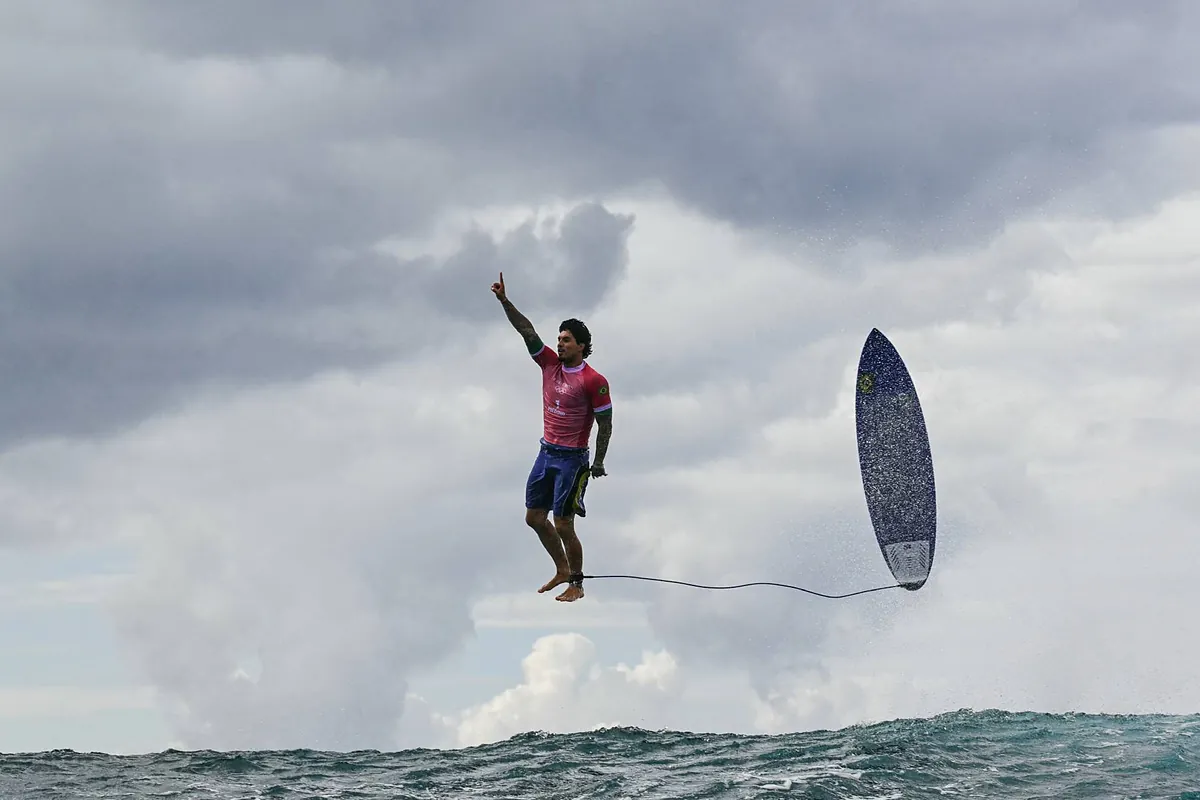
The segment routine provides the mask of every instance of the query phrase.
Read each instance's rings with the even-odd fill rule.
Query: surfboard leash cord
[[[828,599],[842,599],[873,592],[904,587],[899,583],[851,592],[844,594],[828,594],[794,585],[782,583],[761,581],[730,585],[708,585],[662,578],[628,575],[615,575],[585,575],[581,576],[584,580],[610,578],[639,580],[666,583],[703,589],[716,590],[736,589],[754,586],[771,586],[790,589]]]

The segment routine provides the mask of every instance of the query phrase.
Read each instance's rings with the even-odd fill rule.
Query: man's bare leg
[[[559,585],[568,581],[570,572],[567,555],[564,550],[563,542],[554,525],[548,518],[548,511],[543,509],[528,509],[526,516],[527,525],[534,529],[547,552],[554,562],[556,569],[556,575],[537,591],[543,593]]]
[[[555,516],[554,527],[565,551],[567,564],[570,574],[583,574],[583,550],[574,528],[574,516],[562,517]],[[584,594],[581,584],[572,584],[555,598],[560,601],[569,602],[582,598]]]

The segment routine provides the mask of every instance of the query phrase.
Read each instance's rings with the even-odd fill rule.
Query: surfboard
[[[936,541],[936,494],[931,449],[924,417],[914,383],[896,348],[879,329],[872,329],[864,344],[858,364],[855,407],[858,452],[864,493],[872,525],[885,562],[896,580],[903,588],[914,591],[924,586],[932,567]]]

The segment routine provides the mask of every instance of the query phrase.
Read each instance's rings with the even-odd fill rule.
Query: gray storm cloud
[[[519,7],[368,3],[349,10],[314,4],[289,5],[287,14],[235,4],[197,9],[122,1],[101,17],[85,4],[18,4],[7,9],[4,85],[13,99],[0,134],[11,149],[2,169],[0,362],[12,378],[0,408],[0,441],[58,432],[85,436],[179,401],[193,385],[296,379],[333,365],[369,366],[403,355],[420,330],[378,324],[380,299],[411,294],[393,273],[366,269],[380,239],[420,234],[447,209],[558,196],[583,197],[657,185],[690,207],[821,249],[830,243],[876,238],[915,253],[988,236],[1011,214],[1062,196],[1101,206],[1110,194],[1131,214],[1178,185],[1180,173],[1143,169],[1165,145],[1152,133],[1196,118],[1200,105],[1193,83],[1176,79],[1198,66],[1185,34],[1196,26],[1193,5],[1019,3],[985,11],[950,3],[884,9],[862,2],[821,9],[774,2],[738,10],[712,3],[523,4]],[[556,283],[548,301],[601,290],[614,275],[588,262],[616,263],[600,218],[582,210],[565,226],[558,260],[571,265],[572,283]],[[438,306],[486,301],[455,298],[454,276],[520,255],[522,233],[496,251],[475,240],[425,288]],[[1086,196],[1070,193],[1124,167],[1139,175]],[[419,311],[397,314],[426,324]]]
[[[1188,34],[1198,22],[1194,6],[1179,1],[1147,7],[1113,3],[1017,2],[986,11],[947,1],[882,9],[869,1],[825,7],[776,2],[731,9],[714,2],[530,4],[518,8],[375,4],[360,14],[303,5],[283,24],[261,11],[236,7],[221,15],[127,5],[141,37],[179,53],[219,52],[264,57],[287,53],[320,54],[347,65],[385,64],[398,76],[420,73],[429,93],[398,108],[392,124],[423,137],[432,134],[464,154],[486,149],[493,170],[502,158],[539,174],[537,179],[512,173],[510,186],[547,185],[569,192],[659,181],[682,200],[714,216],[846,242],[877,237],[915,251],[992,235],[1011,211],[1036,207],[1120,162],[1131,164],[1130,138],[1197,118],[1200,100],[1190,83],[1176,79],[1198,66]],[[1143,186],[1141,192],[1163,192],[1164,186]]]
[[[1145,322],[1145,307],[1189,292],[1165,280],[1134,302],[1124,286],[1095,302],[1113,310],[1056,327],[1072,308],[1053,294],[1056,280],[1084,299],[1104,270],[1080,273],[1062,235],[1012,224],[1035,209],[1139,215],[1196,177],[1178,136],[1200,116],[1196,5],[1043,2],[802,5],[783,1],[738,7],[713,2],[460,4],[406,3],[247,5],[8,3],[0,13],[0,89],[8,99],[0,130],[0,446],[5,452],[3,541],[26,544],[134,529],[145,559],[117,614],[122,631],[189,742],[203,746],[380,746],[403,713],[407,672],[450,654],[470,632],[469,604],[539,555],[521,526],[520,487],[537,432],[536,375],[486,287],[502,269],[518,306],[541,320],[590,313],[618,410],[611,479],[597,486],[606,535],[588,539],[590,566],[715,581],[777,577],[839,590],[883,576],[858,495],[851,423],[842,415],[846,369],[870,326],[896,329],[928,410],[950,534],[939,569],[975,536],[1068,513],[1033,468],[1054,473],[1079,419],[1099,441],[1123,425],[1089,402],[1122,398],[1103,375],[1172,375],[1191,330],[1186,309]],[[833,615],[759,595],[707,596],[630,586],[611,591],[647,601],[656,630],[685,669],[693,660],[746,669],[764,694],[790,674],[820,673]],[[630,198],[670,201],[773,252],[770,264],[743,239],[718,257],[687,247],[720,244],[688,228],[632,265],[630,249],[643,220],[615,209]],[[448,215],[513,208],[533,221],[465,233],[440,255],[391,257],[382,243],[422,241]],[[893,598],[870,598],[850,622],[887,633]],[[1133,335],[1093,350],[1095,331],[1117,323],[1140,326]],[[1176,442],[1183,412],[1136,429]],[[1174,490],[1149,495],[1182,509],[1188,481],[1175,477]],[[1081,386],[1073,405],[1030,384]],[[543,225],[532,213],[551,202],[568,210]],[[453,348],[461,375],[436,359]],[[1166,389],[1138,399],[1144,412]]]
[[[425,264],[423,295],[449,315],[475,321],[495,318],[496,300],[490,292],[481,293],[478,287],[490,285],[503,271],[506,285],[513,290],[512,298],[524,313],[574,308],[585,314],[603,301],[624,273],[628,258],[626,242],[634,221],[631,215],[615,215],[599,203],[583,203],[571,209],[559,219],[525,222],[498,239],[479,230],[464,235],[459,251],[437,264]]]

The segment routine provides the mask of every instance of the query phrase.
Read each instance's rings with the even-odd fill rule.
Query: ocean
[[[191,798],[246,800],[253,798],[431,800],[435,798],[530,798],[564,800],[591,798],[862,798],[1171,798],[1200,800],[1200,716],[1122,716],[959,711],[925,719],[894,721],[835,730],[767,736],[692,733],[618,728],[565,735],[530,733],[489,745],[453,750],[368,751],[337,753],[300,750],[232,752],[176,751],[130,756],[65,751],[0,755],[0,798],[163,800]]]

